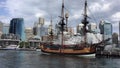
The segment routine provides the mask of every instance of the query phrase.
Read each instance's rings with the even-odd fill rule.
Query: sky
[[[38,22],[38,17],[41,17],[45,19],[45,25],[49,25],[50,23],[51,17],[52,15],[53,23],[54,24],[55,24],[59,22],[60,18],[58,16],[62,15],[61,14],[61,8],[62,0],[0,0],[0,21],[2,21],[4,23],[9,23],[12,18],[16,18],[21,17],[19,18],[24,18],[25,23],[25,27],[29,27],[33,26],[35,22]],[[100,21],[101,20],[106,20],[113,24],[113,32],[118,32],[118,28],[119,26],[118,24],[120,20],[120,4],[120,0],[88,0],[88,16],[90,17],[89,20],[90,22],[98,24]],[[80,23],[83,18],[83,12],[84,0],[65,0],[65,12],[68,12],[69,14],[68,22],[70,27],[75,27]]]

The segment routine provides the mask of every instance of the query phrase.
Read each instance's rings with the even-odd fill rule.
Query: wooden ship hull
[[[41,45],[41,51],[47,53],[55,54],[59,54],[72,55],[83,55],[94,54],[96,52],[96,48],[94,47],[83,47],[85,48],[78,47],[80,48],[76,47],[65,47],[63,48],[59,46],[55,45],[51,46],[53,45],[48,46],[50,45]]]

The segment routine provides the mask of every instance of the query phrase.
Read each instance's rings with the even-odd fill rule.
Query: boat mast
[[[61,18],[61,31],[62,35],[61,39],[62,49],[64,47],[63,40],[63,38],[64,34],[63,34],[65,22],[64,24],[64,0],[62,0],[62,5],[61,16],[62,20]]]
[[[89,22],[87,20],[87,16],[88,18],[87,13],[87,0],[85,0],[84,11],[84,19],[82,20],[82,24],[84,24],[83,28],[84,40],[86,44],[86,39],[87,39],[86,35],[87,31],[86,27]]]
[[[62,0],[62,5],[61,16],[63,19],[64,21],[64,0]]]
[[[53,28],[52,23],[52,15],[51,17],[50,26],[50,30],[51,40],[53,40],[53,31],[52,26]]]
[[[120,20],[119,22],[119,41],[120,39]]]

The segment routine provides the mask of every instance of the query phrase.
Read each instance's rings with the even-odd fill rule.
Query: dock
[[[96,52],[96,57],[120,57],[120,52],[115,52],[107,51],[103,51],[101,52]]]
[[[110,50],[105,50],[102,48],[97,48],[96,51],[96,57],[120,57],[120,48],[113,48]]]

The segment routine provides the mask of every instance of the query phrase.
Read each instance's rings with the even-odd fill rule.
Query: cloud
[[[11,17],[11,18],[18,17],[23,17],[25,21],[25,24],[28,24],[29,22],[29,25],[25,25],[28,27],[34,23],[35,20],[36,22],[37,18],[36,16],[39,16],[37,15],[44,17],[45,17],[46,13],[47,15],[46,11],[42,10],[46,7],[48,6],[44,6],[46,5],[42,4],[42,0],[41,1],[39,0],[18,0],[20,1],[16,0],[7,0],[6,3],[6,7],[8,10]]]
[[[0,2],[0,7],[4,7],[8,13],[8,15],[0,19],[4,19],[2,21],[6,20],[4,21],[8,22],[6,21],[10,20],[15,17],[22,17],[24,18],[26,27],[30,27],[31,26],[36,22],[38,21],[38,17],[42,17],[45,18],[45,24],[47,24],[48,25],[52,15],[54,24],[58,22],[60,18],[58,16],[62,15],[61,14],[61,6],[62,0],[7,0],[3,2]],[[120,0],[88,0],[88,5],[89,9],[88,12],[90,18],[92,18],[88,20],[92,21],[96,20],[99,24],[99,22],[101,19],[108,20],[112,22],[116,22],[115,21],[120,19],[120,17],[119,10],[120,12],[119,6],[120,6],[119,4]],[[83,16],[82,16],[84,8],[83,9],[84,4],[84,0],[65,0],[65,11],[68,11],[69,13],[69,26],[77,27],[75,26],[80,23],[83,18]],[[115,26],[116,27],[114,24],[113,27]]]
[[[81,10],[77,10],[79,11],[74,11],[72,15],[70,15],[70,20],[76,20],[81,18],[83,13]]]
[[[120,21],[120,12],[117,12],[111,16],[112,21]]]
[[[110,20],[111,18],[111,22],[113,26],[113,32],[119,32],[119,26],[120,16],[120,12],[118,12],[114,13],[112,16],[111,14]]]
[[[0,19],[3,23],[8,24],[9,24],[9,17],[4,16],[0,16]]]
[[[93,11],[91,12],[106,12],[110,10],[111,3],[107,2],[109,3],[105,3],[95,2],[96,3],[92,3],[89,8]]]
[[[5,2],[0,2],[0,8],[5,7],[4,4],[5,6]]]

